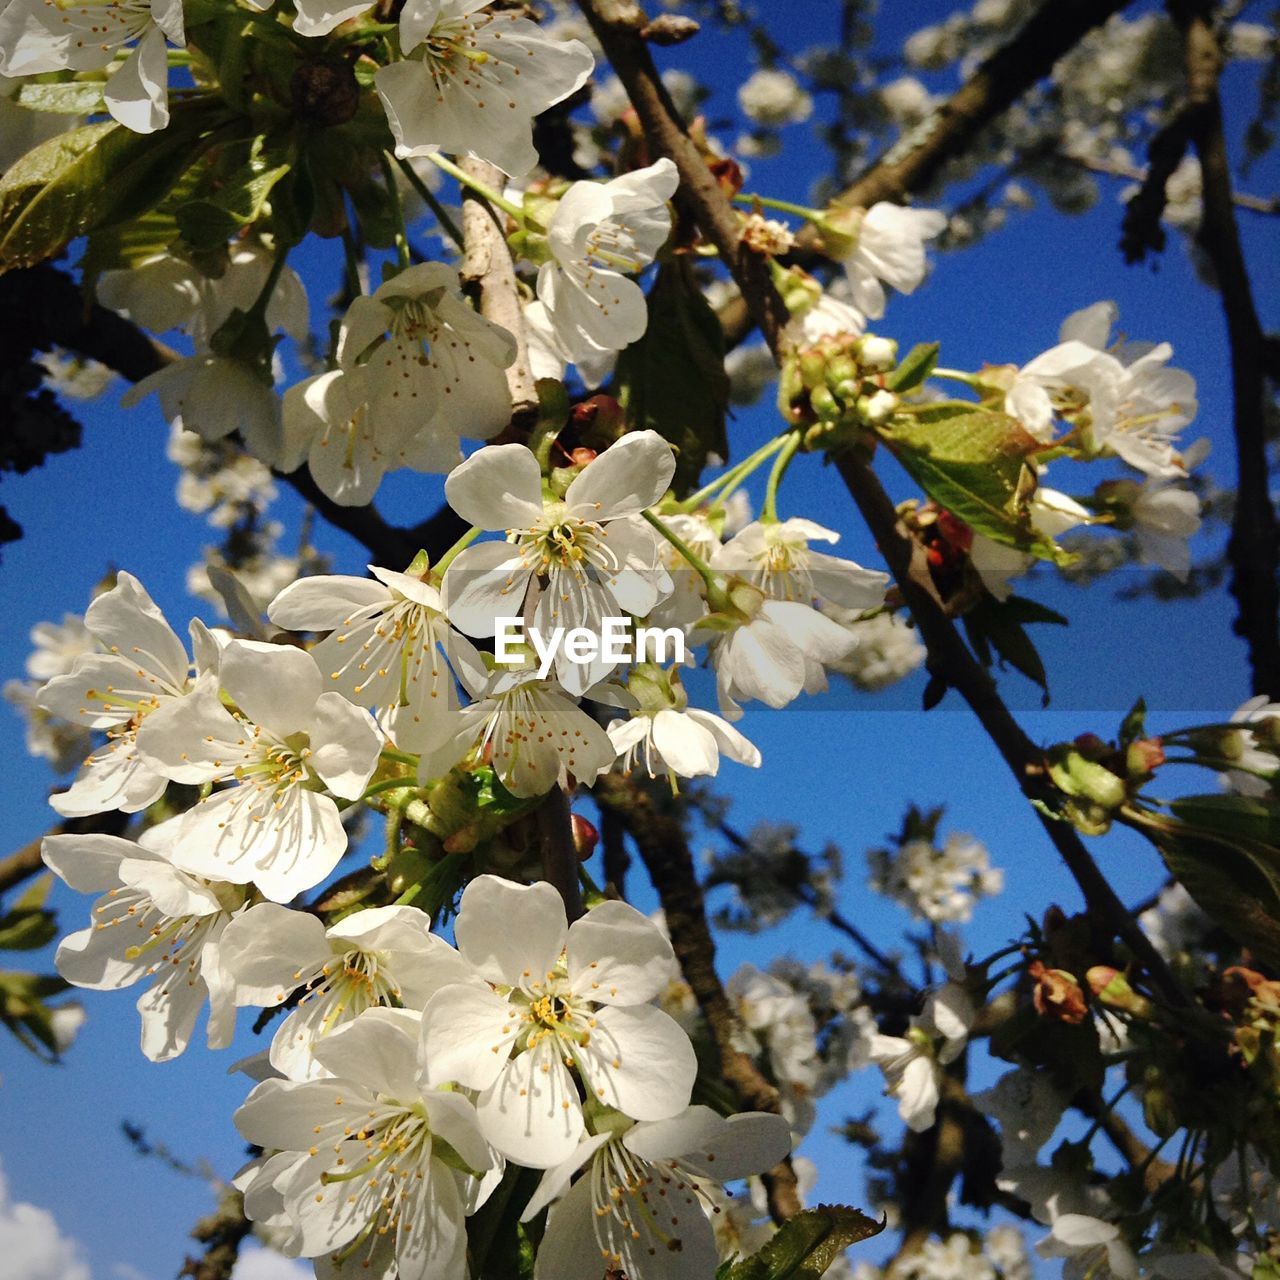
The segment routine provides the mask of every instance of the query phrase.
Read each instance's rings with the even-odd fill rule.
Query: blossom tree
[[[1280,39],[1237,3],[985,0],[908,36],[891,75],[865,58],[867,3],[830,4],[839,41],[805,54],[789,48],[784,20],[730,1],[644,10],[629,0],[355,2],[227,0],[70,4],[10,0],[0,11],[1,119],[16,141],[0,175],[0,301],[24,319],[5,355],[18,472],[71,445],[78,427],[64,402],[123,377],[122,432],[154,393],[186,506],[226,534],[189,580],[219,615],[178,632],[136,575],[113,567],[77,612],[36,628],[25,676],[4,690],[54,774],[56,826],[3,863],[0,949],[56,948],[53,974],[0,971],[0,1018],[23,1046],[56,1061],[110,1001],[67,992],[140,987],[141,1052],[155,1063],[230,1046],[240,1008],[257,1009],[242,1106],[222,1117],[251,1146],[185,1274],[228,1279],[249,1233],[318,1274],[408,1280],[774,1280],[835,1275],[1023,1280],[1039,1257],[1068,1277],[1280,1277],[1280,606],[1265,383],[1279,363],[1254,301],[1235,211],[1278,212],[1232,189],[1219,80],[1228,62],[1265,63],[1250,151],[1265,152],[1277,96]],[[813,854],[792,825],[739,830],[709,778],[771,766],[767,717],[847,683],[863,697],[924,669],[922,717],[944,700],[965,704],[1010,772],[1008,806],[1027,806],[1082,900],[1074,914],[1028,890],[1024,927],[994,948],[965,936],[977,903],[1006,889],[984,843],[919,806],[868,860],[867,889],[908,914],[901,939],[873,937],[835,846]],[[1067,209],[1102,175],[1132,181],[1119,233],[1128,260],[1163,252],[1169,225],[1187,233],[1221,297],[1230,341],[1236,486],[1227,499],[1210,490],[1194,428],[1205,370],[1162,338],[1160,314],[1120,314],[1110,299],[1062,306],[1061,328],[955,368],[928,329],[928,274],[935,258],[997,231],[1036,187]],[[1128,714],[1056,744],[1034,741],[1009,706],[1011,681],[1052,688],[1033,627],[1068,620],[1026,594],[1036,572],[1088,583],[1134,561],[1193,592],[1227,574],[1252,678],[1248,701],[1171,730],[1150,728],[1137,663]],[[742,29],[756,54],[737,87],[741,132],[729,139],[665,50]],[[831,1092],[862,1072],[883,1086],[883,1107],[839,1130],[866,1158],[866,1183],[832,1182],[806,1151]],[[269,505],[283,484],[367,552],[368,573],[335,573],[306,538],[286,557]],[[807,917],[848,950],[718,968],[716,937]],[[805,190],[757,190],[749,165],[817,118],[834,163]],[[1164,872],[1136,910],[1121,897],[1101,853],[1117,827],[1150,843]],[[777,383],[765,442],[748,446],[729,412]],[[846,511],[813,510],[802,478],[825,464],[841,480]],[[1232,535],[1218,565],[1192,561],[1201,522],[1230,518]],[[87,927],[60,922],[47,897],[54,876],[86,900]],[[858,791],[844,761],[823,761],[794,783]],[[951,69],[964,81],[944,99],[919,78]],[[913,329],[894,320],[897,296],[920,292]],[[854,559],[840,542],[852,520],[872,550]]]

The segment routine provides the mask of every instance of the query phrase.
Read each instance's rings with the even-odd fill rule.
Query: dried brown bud
[[[1034,1008],[1041,1016],[1048,1017],[1073,1025],[1083,1022],[1088,1012],[1084,993],[1077,979],[1065,970],[1047,968],[1041,961],[1035,960],[1027,970],[1035,985],[1033,997]]]
[[[355,116],[359,103],[359,87],[351,66],[341,60],[318,58],[301,63],[293,73],[290,83],[291,102],[295,115],[304,122],[327,127],[344,124]]]

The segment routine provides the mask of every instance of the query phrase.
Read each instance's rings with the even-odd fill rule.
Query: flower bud
[[[1130,778],[1146,778],[1165,762],[1166,757],[1160,738],[1143,738],[1130,743],[1126,750],[1125,760],[1127,772]]]
[[[579,860],[584,862],[588,860],[594,852],[599,839],[599,832],[591,822],[577,813],[572,813],[571,818],[571,826],[575,852]]]
[[[864,371],[871,373],[884,372],[893,368],[897,364],[898,345],[895,340],[872,334],[865,334],[859,341],[857,348],[858,359]]]
[[[859,398],[856,406],[859,418],[871,426],[880,425],[889,420],[896,411],[899,403],[898,397],[892,392],[882,389],[867,397]]]
[[[1075,1026],[1085,1020],[1088,1010],[1083,990],[1074,975],[1064,970],[1047,968],[1041,961],[1036,960],[1029,966],[1028,973],[1034,983],[1033,1004],[1038,1014]]]
[[[1139,1017],[1148,1018],[1154,1010],[1151,1002],[1133,990],[1122,973],[1110,966],[1099,965],[1091,967],[1086,974],[1086,982],[1097,1000],[1108,1007],[1125,1010]]]

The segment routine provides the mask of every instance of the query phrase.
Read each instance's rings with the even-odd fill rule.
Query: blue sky
[[[64,1066],[45,1068],[6,1040],[0,1044],[0,1159],[12,1198],[49,1208],[63,1233],[79,1241],[97,1279],[171,1276],[180,1264],[191,1224],[211,1207],[206,1187],[134,1156],[120,1134],[121,1120],[135,1121],[185,1159],[207,1158],[222,1175],[235,1170],[243,1152],[229,1118],[247,1090],[225,1067],[258,1045],[245,1019],[235,1048],[214,1057],[197,1043],[177,1062],[152,1066],[138,1052],[133,996],[85,994],[89,1020]],[[867,893],[862,853],[898,827],[905,805],[947,803],[945,826],[981,837],[1008,878],[1004,896],[980,906],[966,940],[980,954],[1020,931],[1024,913],[1057,901],[1074,910],[1079,897],[987,740],[953,697],[929,715],[918,713],[919,677],[881,696],[844,694],[814,707],[749,713],[742,726],[766,757],[757,773],[728,766],[716,784],[740,829],[766,819],[793,821],[809,848],[834,840],[847,854],[841,907],[878,940],[891,947],[909,921],[901,911]],[[904,342],[941,339],[944,363],[954,367],[1027,359],[1054,342],[1063,316],[1102,297],[1116,299],[1129,336],[1170,341],[1200,386],[1200,418],[1187,437],[1205,433],[1215,446],[1207,468],[1223,485],[1231,483],[1230,402],[1224,327],[1217,299],[1197,278],[1177,236],[1156,267],[1125,268],[1116,251],[1120,185],[1103,179],[1103,198],[1090,213],[1072,219],[1038,207],[972,250],[944,256],[916,296],[894,299],[881,329]],[[165,427],[152,403],[125,415],[116,406],[118,387],[82,413],[86,446],[0,488],[0,497],[28,532],[0,564],[0,679],[20,674],[32,624],[83,609],[93,585],[110,566],[126,568],[142,579],[179,631],[196,607],[183,590],[185,571],[214,533],[171,501],[178,471],[164,458]],[[1156,728],[1228,713],[1249,694],[1242,647],[1231,633],[1232,602],[1222,593],[1171,606],[1120,602],[1113,581],[1082,591],[1041,575],[1024,592],[1071,616],[1069,629],[1043,628],[1036,636],[1051,674],[1053,709],[1040,712],[1037,692],[1014,674],[1002,681],[1032,736],[1049,743],[1088,729],[1108,735],[1137,693],[1146,694]],[[15,848],[50,825],[48,771],[22,751],[20,723],[0,712],[0,746],[6,762],[0,850]],[[842,532],[841,552],[875,567],[877,555],[833,472],[802,458],[784,486],[780,514],[805,514]],[[826,1101],[805,1152],[835,1157],[821,1187],[824,1198],[862,1202],[860,1164],[823,1130],[878,1097],[879,1075],[868,1071]],[[744,39],[710,34],[664,58],[692,69],[715,88],[710,114],[730,114],[733,88],[749,56]],[[805,125],[788,129],[786,157],[754,165],[752,188],[802,201],[824,158]],[[1158,861],[1143,843],[1120,833],[1094,843],[1096,854],[1126,900],[1140,900],[1157,883]],[[1273,223],[1246,212],[1241,223],[1264,323],[1279,324],[1280,259]],[[785,937],[723,938],[722,970],[784,950],[815,959],[840,941],[806,921],[787,928]],[[785,46],[796,52],[827,36],[837,5],[786,5]],[[391,519],[408,525],[436,507],[440,479],[416,476],[391,486]],[[878,47],[890,51],[902,33],[950,10],[947,4],[886,5]],[[739,414],[730,436],[739,457],[778,428],[769,404]],[[345,536],[321,528],[315,538],[341,571],[360,572],[364,557]],[[1228,115],[1238,127],[1254,106],[1248,74],[1237,72],[1228,83]],[[69,931],[82,926],[88,902],[59,887],[53,896]],[[1268,161],[1250,175],[1249,188],[1268,194],[1280,187],[1280,166]],[[301,505],[285,491],[275,511],[296,537]],[[332,289],[309,253],[301,265],[320,299]],[[912,489],[887,458],[881,472],[895,497]]]

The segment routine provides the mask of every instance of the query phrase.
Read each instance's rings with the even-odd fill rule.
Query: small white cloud
[[[146,1274],[134,1265],[126,1262],[117,1262],[110,1267],[110,1274],[113,1280],[151,1280]]]
[[[309,1263],[289,1259],[274,1251],[255,1245],[247,1245],[241,1249],[238,1260],[232,1272],[231,1280],[313,1280],[314,1270]]]
[[[90,1271],[79,1242],[62,1234],[53,1215],[46,1210],[25,1202],[14,1202],[10,1198],[8,1185],[0,1166],[0,1256],[4,1261],[4,1273],[8,1280],[90,1280]]]

